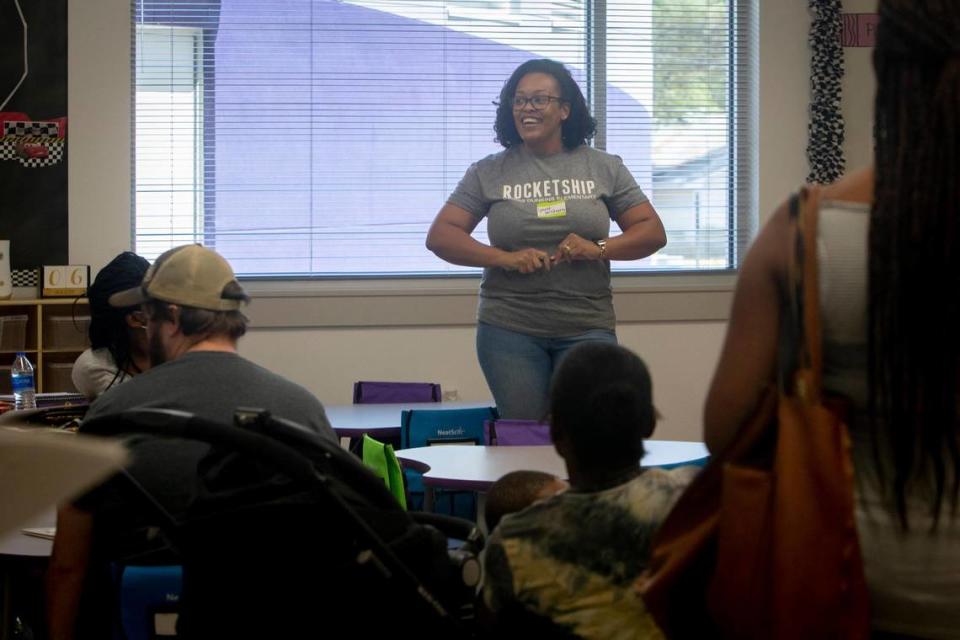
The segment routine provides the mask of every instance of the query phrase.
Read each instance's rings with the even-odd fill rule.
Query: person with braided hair
[[[73,365],[72,378],[74,385],[80,393],[92,400],[108,389],[127,380],[132,376],[150,368],[145,320],[138,306],[119,309],[111,306],[108,301],[113,294],[139,285],[149,266],[149,262],[137,254],[127,251],[118,255],[99,272],[87,293],[91,315],[89,334],[91,346],[80,355]]]
[[[643,440],[651,436],[656,423],[649,370],[638,356],[620,345],[602,342],[584,342],[572,348],[558,366],[550,388],[551,438],[566,467],[570,489],[539,501],[518,512],[504,516],[485,546],[484,606],[494,628],[512,637],[662,638],[662,634],[630,585],[647,567],[652,536],[698,469],[690,466],[673,469],[640,468],[645,451]]]
[[[818,229],[818,254],[823,342],[823,384],[825,391],[846,397],[852,406],[848,419],[856,479],[856,522],[871,601],[871,623],[876,633],[899,637],[960,638],[960,296],[960,3],[955,0],[881,0],[874,61],[876,80],[874,164],[822,190]],[[705,439],[712,452],[724,449],[753,410],[765,387],[775,381],[780,323],[787,297],[787,269],[795,234],[785,205],[765,225],[742,264],[726,340],[705,405]]]

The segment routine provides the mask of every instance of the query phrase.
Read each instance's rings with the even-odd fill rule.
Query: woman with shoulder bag
[[[822,190],[816,246],[820,299],[819,320],[822,331],[822,386],[825,393],[845,396],[852,406],[847,416],[854,473],[854,510],[870,604],[870,625],[874,632],[926,638],[960,638],[960,398],[960,101],[960,3],[953,1],[881,0],[874,63],[877,79],[874,165]],[[726,340],[705,407],[705,439],[712,452],[721,453],[736,440],[739,432],[776,376],[778,344],[789,298],[789,268],[794,229],[786,205],[768,221],[742,265]]]

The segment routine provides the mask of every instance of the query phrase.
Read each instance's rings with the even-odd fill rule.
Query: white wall
[[[114,255],[130,246],[130,50],[129,0],[68,0],[69,29],[70,205],[70,262],[89,263],[96,271]],[[323,329],[252,329],[241,345],[244,355],[306,386],[327,403],[349,403],[352,382],[359,379],[434,380],[470,401],[490,397],[475,359],[472,326],[432,326]],[[809,21],[805,3],[794,0],[762,0],[760,23],[760,208],[764,217],[806,177],[805,145],[809,86],[806,37]],[[722,341],[725,323],[717,322],[648,322],[622,323],[617,327],[621,342],[644,356],[654,375],[656,404],[665,418],[656,434],[661,438],[698,439],[701,408]],[[868,61],[861,50],[848,57],[846,86],[857,95],[855,111],[848,116],[847,148],[859,164],[869,156],[869,111],[867,93],[871,93]]]
[[[131,49],[130,2],[123,0],[68,0],[68,115],[70,128],[68,144],[68,173],[69,257],[71,264],[90,264],[94,274],[115,255],[131,247],[130,197],[131,193]]]
[[[372,378],[440,381],[445,392],[456,390],[460,398],[466,400],[484,400],[490,397],[476,360],[473,344],[475,330],[471,327],[430,327],[426,328],[399,328],[253,330],[244,340],[242,350],[244,355],[304,384],[328,403],[349,403],[353,381]],[[652,323],[621,325],[618,329],[620,341],[643,356],[654,375],[655,401],[665,419],[658,430],[658,437],[677,439],[699,439],[700,410],[722,337],[725,324],[715,323]]]

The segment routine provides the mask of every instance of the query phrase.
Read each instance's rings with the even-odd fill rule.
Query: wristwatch
[[[606,251],[607,239],[600,239],[602,240],[596,241],[596,245],[600,248],[600,253],[598,259],[604,259],[605,257]]]

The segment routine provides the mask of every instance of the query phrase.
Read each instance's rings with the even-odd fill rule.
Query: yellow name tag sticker
[[[558,201],[537,202],[537,214],[538,218],[558,218],[566,216],[566,206],[564,200],[556,200]]]

